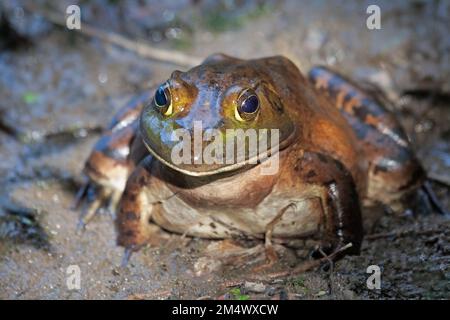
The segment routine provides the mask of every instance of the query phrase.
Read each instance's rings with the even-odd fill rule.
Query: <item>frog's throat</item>
[[[270,158],[267,158],[262,161],[258,161],[259,154],[244,161],[235,164],[227,165],[218,168],[213,170],[200,171],[196,171],[188,170],[181,168],[166,160],[162,157],[154,150],[150,147],[144,139],[142,139],[143,143],[151,154],[163,164],[170,168],[183,174],[195,177],[210,176],[218,174],[227,172],[236,171],[246,166],[252,166],[252,167],[260,165],[265,161],[266,161]],[[295,129],[289,136],[280,143],[269,150],[272,158],[276,153],[290,146],[296,135]]]

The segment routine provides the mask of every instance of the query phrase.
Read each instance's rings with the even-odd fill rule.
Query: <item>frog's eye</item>
[[[254,91],[250,89],[247,89],[240,95],[237,101],[237,105],[235,111],[235,118],[240,121],[248,121],[253,119],[257,116],[260,105],[258,97]]]
[[[160,110],[162,114],[166,116],[170,116],[172,114],[173,110],[173,109],[169,87],[167,83],[165,83],[160,86],[156,91],[154,97],[154,103],[156,107]]]

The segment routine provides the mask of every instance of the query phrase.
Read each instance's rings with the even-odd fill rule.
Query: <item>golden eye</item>
[[[260,108],[260,105],[258,97],[252,89],[248,89],[241,93],[237,101],[237,104],[235,110],[235,118],[239,121],[248,121],[254,119],[257,115]]]
[[[159,86],[159,87],[156,91],[154,97],[154,101],[155,105],[160,111],[164,116],[169,116],[173,113],[173,108],[171,96],[168,84],[166,83]]]

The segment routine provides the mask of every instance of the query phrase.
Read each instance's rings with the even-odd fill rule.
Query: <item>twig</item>
[[[126,299],[129,300],[146,300],[151,299],[149,300],[160,299],[167,299],[172,294],[170,290],[161,290],[163,291],[159,291],[150,293],[138,293],[129,295]]]
[[[93,37],[101,40],[121,47],[134,52],[144,58],[175,64],[180,66],[191,67],[195,66],[201,63],[202,59],[179,52],[156,48],[151,47],[144,43],[130,40],[118,34],[112,32],[108,32],[94,27],[84,22],[81,25],[81,29],[73,29],[86,36]],[[61,14],[60,14],[46,10],[38,9],[35,6],[29,5],[24,8],[33,13],[41,16],[53,24],[61,27],[66,28],[66,22]]]
[[[241,285],[246,281],[240,280],[232,280],[228,281],[225,281],[221,286],[225,288],[236,287]]]
[[[195,299],[197,300],[212,300],[214,299],[210,296],[208,295],[204,295],[206,296],[202,296]]]

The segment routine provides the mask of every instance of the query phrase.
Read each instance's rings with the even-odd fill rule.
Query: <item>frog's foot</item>
[[[89,180],[87,180],[81,187],[76,196],[71,209],[77,209],[83,203],[83,208],[80,215],[77,227],[77,232],[80,233],[85,230],[87,225],[101,209],[104,209],[112,215],[113,215],[117,207],[121,194],[120,192],[112,188],[108,188],[100,186]]]
[[[199,276],[223,270],[225,268],[231,268],[233,269],[263,265],[260,270],[267,269],[277,261],[278,254],[280,254],[286,249],[282,246],[276,244],[268,248],[264,244],[260,244],[250,247],[246,247],[242,246],[235,241],[230,239],[225,239],[227,240],[215,241],[208,245],[202,257],[198,259],[194,265],[194,269],[197,276]],[[265,263],[268,259],[269,259],[269,263]],[[273,263],[270,263],[271,259],[273,259]]]
[[[269,270],[278,262],[279,258],[277,253],[276,250],[273,245],[269,245],[269,247],[266,243],[264,253],[266,262],[257,266],[252,269],[253,272],[258,272],[256,273],[263,272]]]
[[[333,264],[337,257],[347,250],[349,250],[352,246],[351,242],[335,250],[330,254],[326,254],[321,250],[322,257],[317,259],[309,259],[298,264],[295,268],[291,270],[287,270],[279,272],[264,274],[263,277],[257,275],[252,279],[256,280],[261,281],[273,280],[282,278],[291,277],[313,270],[321,266],[325,269],[327,269],[323,271],[332,271]]]
[[[272,242],[273,234],[274,229],[277,223],[282,219],[284,214],[290,209],[296,210],[296,206],[293,202],[280,210],[273,220],[266,226],[265,239],[265,252],[267,260],[267,263],[256,267],[254,270],[255,272],[259,272],[270,269],[278,260],[278,256]]]
[[[435,213],[443,216],[450,217],[450,213],[440,201],[435,192],[430,181],[426,179],[418,189],[412,189],[409,191],[404,193],[401,198],[395,200],[387,204],[383,204],[384,211],[391,215],[426,215],[431,213]]]
[[[425,181],[422,187],[423,190],[427,196],[429,201],[432,206],[436,211],[438,213],[445,216],[450,216],[450,212],[447,211],[439,200],[434,191],[429,181]]]
[[[265,249],[266,263],[253,268],[253,272],[260,272],[271,269],[275,263],[279,260],[275,249],[272,242],[273,232],[276,225],[282,218],[284,214],[288,209],[293,208],[295,211],[295,204],[289,204],[281,210],[278,213],[272,221],[266,226],[265,239]]]
[[[250,248],[243,247],[233,240],[229,239],[219,241],[215,241],[208,245],[202,257],[198,259],[194,266],[196,275],[199,276],[222,270],[225,266],[240,267],[263,262],[265,258],[265,250],[264,245],[260,244]]]
[[[249,248],[241,247],[232,240],[224,240],[220,242],[212,243],[208,248],[206,253],[207,257],[200,258],[195,267],[197,274],[201,274],[205,271],[214,271],[225,265],[231,265],[235,267],[245,265],[257,265],[252,268],[252,272],[260,272],[269,270],[278,262],[279,258],[277,251],[284,251],[286,248],[280,245],[275,245],[272,241],[274,228],[280,221],[287,210],[291,209],[295,209],[295,204],[289,204],[278,212],[274,219],[267,224],[264,237],[265,243]]]
[[[120,267],[123,268],[127,267],[128,264],[133,253],[137,252],[145,246],[149,245],[148,246],[156,248],[162,248],[166,245],[170,243],[172,236],[155,224],[149,223],[147,229],[148,235],[145,243],[141,243],[131,244],[125,245],[124,253],[121,262]]]

